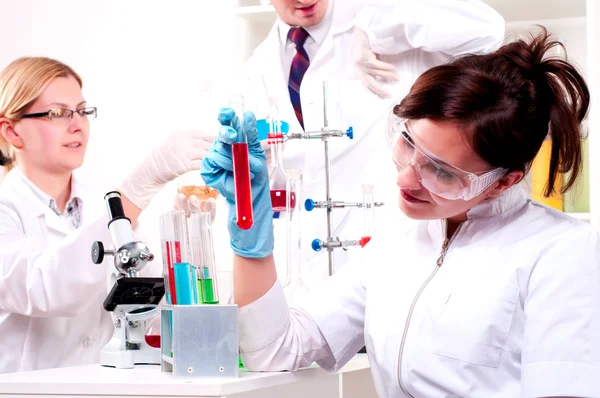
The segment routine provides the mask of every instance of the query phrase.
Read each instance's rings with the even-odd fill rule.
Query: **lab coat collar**
[[[71,183],[71,193],[69,201],[75,198],[79,198],[79,205],[81,208],[82,213],[84,204],[82,199],[87,191],[84,187],[82,181],[84,180],[81,178],[79,178],[79,173],[76,169],[72,174]]]
[[[3,184],[10,184],[22,201],[26,202],[26,205],[31,215],[38,217],[43,215],[48,228],[67,234],[71,232],[65,221],[52,210],[49,205],[52,198],[37,187],[16,167],[5,176]],[[79,198],[82,214],[83,212],[83,201],[81,197],[83,193],[83,189],[74,172],[71,179],[71,196],[69,200],[75,198]]]
[[[33,194],[36,199],[47,207],[49,205],[52,198],[47,194],[40,189],[34,184],[22,173],[18,167],[15,167],[11,172],[18,180],[16,181],[22,182]]]
[[[317,65],[324,62],[329,59],[329,55],[334,49],[334,39],[339,35],[353,28],[355,15],[355,7],[350,4],[341,4],[339,1],[337,5],[331,0],[331,26],[313,60],[311,60],[311,65]]]
[[[357,9],[355,5],[347,4],[341,4],[341,2],[338,2],[337,7],[333,0],[330,0],[330,9],[332,21],[330,30],[331,36],[339,34],[345,32],[350,29],[354,28],[354,21]]]
[[[49,196],[45,194],[40,190],[23,175],[17,167],[15,167],[6,175],[2,183],[2,187],[13,192],[19,197],[19,201],[24,202],[26,206],[29,210],[29,214],[36,217],[45,214],[46,210],[49,210]]]
[[[505,216],[514,212],[521,208],[527,202],[527,197],[521,186],[516,185],[503,192],[501,195],[496,198],[488,199],[483,201],[468,211],[467,216],[468,219],[481,219],[499,216]]]
[[[329,0],[327,11],[323,19],[320,23],[310,27],[305,28],[311,37],[317,44],[322,45],[326,38],[332,23],[332,13],[334,0]],[[278,18],[276,24],[278,27],[278,32],[281,45],[285,46],[287,44],[289,31],[292,27]]]
[[[32,191],[34,195],[39,201],[49,207],[50,202],[53,198],[44,192],[39,188],[32,182],[22,173],[18,167],[14,167],[13,171],[18,179],[22,182]],[[80,207],[82,204],[82,195],[84,190],[79,180],[76,176],[76,172],[73,172],[71,179],[71,190],[70,197],[67,203],[75,199],[80,199]]]
[[[523,208],[527,202],[527,196],[521,186],[513,186],[504,192],[498,197],[485,200],[475,206],[467,212],[467,222],[471,224],[484,225],[493,225],[494,218],[506,218]],[[441,247],[443,241],[446,237],[446,233],[444,228],[445,220],[432,220],[436,222],[428,222],[425,227],[433,240],[435,246]]]

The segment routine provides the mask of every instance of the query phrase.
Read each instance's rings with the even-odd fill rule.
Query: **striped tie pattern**
[[[289,78],[288,87],[291,102],[298,120],[304,130],[304,126],[300,97],[300,88],[303,77],[307,70],[310,64],[310,61],[308,55],[303,46],[309,34],[304,28],[301,27],[291,28],[288,34],[288,38],[295,44],[296,49],[296,53],[292,61]]]

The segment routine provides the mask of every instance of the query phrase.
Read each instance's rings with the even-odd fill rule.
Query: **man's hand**
[[[381,81],[395,81],[399,79],[395,71],[394,65],[384,62],[379,60],[379,55],[374,53],[371,48],[367,34],[360,29],[355,27],[354,34],[354,53],[357,72],[366,86],[377,95],[386,98],[390,97],[391,93],[383,87]]]

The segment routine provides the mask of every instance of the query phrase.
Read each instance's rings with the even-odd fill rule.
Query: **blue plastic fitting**
[[[311,211],[315,209],[316,206],[315,202],[311,199],[306,199],[305,204],[304,203],[306,211]]]
[[[312,249],[317,252],[320,251],[321,251],[322,247],[321,246],[321,240],[319,239],[314,239],[311,244]]]
[[[350,137],[348,138],[353,139],[354,137],[353,132],[353,128],[351,127],[349,127],[346,132],[347,137]]]

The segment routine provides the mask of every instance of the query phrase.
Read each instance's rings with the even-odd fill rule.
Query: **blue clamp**
[[[311,199],[306,199],[304,206],[307,211],[311,211],[315,209],[316,205],[316,203]]]
[[[351,127],[349,127],[346,132],[347,137],[350,137],[348,138],[353,139],[354,137],[353,132],[353,128]]]
[[[321,244],[321,240],[320,239],[316,239],[312,241],[311,246],[313,250],[317,252],[322,250]]]

